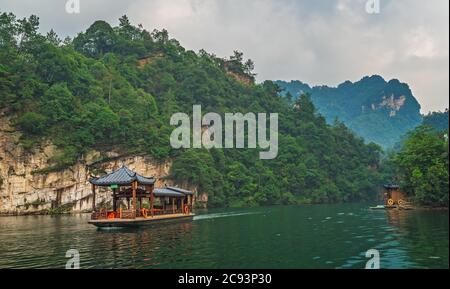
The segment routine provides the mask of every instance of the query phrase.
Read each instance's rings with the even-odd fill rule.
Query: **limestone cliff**
[[[11,125],[8,117],[0,116],[0,215],[11,215],[43,213],[53,209],[62,208],[66,211],[79,212],[90,211],[92,207],[92,201],[91,186],[88,181],[91,176],[109,172],[123,164],[145,176],[155,176],[158,180],[155,186],[162,186],[166,183],[170,185],[177,185],[195,191],[195,187],[187,183],[175,183],[168,178],[171,166],[171,161],[160,163],[147,156],[124,156],[114,152],[103,152],[93,151],[79,160],[77,164],[62,170],[52,171],[51,158],[57,153],[57,149],[50,143],[44,141],[43,144],[29,152],[25,151],[18,142],[20,135]],[[96,195],[96,204],[108,203],[111,199],[111,191],[107,189],[100,189]],[[204,200],[206,196],[200,196],[199,200]]]

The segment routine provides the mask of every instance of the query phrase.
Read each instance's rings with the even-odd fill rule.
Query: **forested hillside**
[[[35,16],[18,20],[13,14],[1,13],[0,18],[0,109],[12,119],[17,129],[23,133],[19,144],[30,150],[48,139],[59,148],[59,154],[46,169],[58,170],[75,164],[80,156],[93,149],[105,150],[113,148],[127,154],[148,154],[159,160],[173,159],[172,179],[186,180],[198,186],[199,190],[209,193],[209,206],[242,206],[312,202],[333,202],[352,201],[372,198],[383,181],[378,169],[380,158],[380,148],[373,144],[367,145],[341,123],[327,124],[325,118],[319,115],[308,96],[302,95],[293,106],[280,96],[278,86],[269,81],[255,85],[252,61],[244,61],[242,54],[238,52],[228,59],[222,59],[204,51],[197,52],[186,50],[164,30],[149,32],[141,26],[133,26],[126,16],[120,18],[120,26],[114,27],[103,21],[97,21],[73,39],[60,40],[52,30],[45,36],[38,33],[39,19]],[[252,112],[279,113],[279,154],[275,160],[259,160],[258,150],[247,149],[209,150],[201,149],[175,150],[170,147],[169,137],[174,127],[169,125],[171,114],[178,112],[191,113],[193,104],[201,104],[203,112]]]
[[[423,124],[434,128],[439,131],[444,131],[449,129],[449,112],[447,108],[444,112],[433,112],[428,114],[424,116],[423,123]]]
[[[299,81],[284,82],[280,81],[275,82],[285,91],[281,94],[295,100],[303,93],[309,93],[319,112],[326,117],[328,123],[333,123],[337,118],[368,142],[375,142],[386,149],[391,148],[400,141],[405,134],[421,124],[420,106],[411,91],[408,85],[397,80],[385,81],[382,77],[375,75],[370,77],[366,77],[354,83],[347,81],[336,87],[320,86],[312,87]]]

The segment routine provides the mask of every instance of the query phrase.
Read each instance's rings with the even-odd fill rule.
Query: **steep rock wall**
[[[93,152],[84,157],[75,165],[65,169],[51,172],[51,159],[58,150],[50,143],[44,143],[39,147],[30,152],[26,152],[18,143],[20,135],[11,125],[8,118],[0,116],[0,215],[11,215],[41,213],[53,209],[63,207],[70,211],[77,212],[90,211],[92,207],[92,197],[91,186],[88,181],[91,176],[109,172],[118,168],[123,164],[145,176],[154,176],[158,178],[156,186],[171,185],[178,185],[196,192],[196,188],[185,182],[178,184],[168,179],[171,165],[170,161],[161,163],[147,156],[122,156],[114,152]],[[96,204],[111,202],[111,191],[107,188],[99,188],[96,195]]]

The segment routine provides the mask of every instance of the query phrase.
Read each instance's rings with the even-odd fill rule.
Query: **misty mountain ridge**
[[[356,82],[346,81],[336,87],[322,86],[316,86],[312,87],[300,81],[275,81],[281,87],[283,95],[296,99],[303,93],[308,93],[320,114],[324,116],[328,123],[333,123],[337,120],[341,121],[367,142],[374,142],[386,149],[394,146],[401,138],[406,133],[422,123],[422,116],[420,112],[420,105],[407,84],[395,79],[387,81],[379,75],[367,76]]]

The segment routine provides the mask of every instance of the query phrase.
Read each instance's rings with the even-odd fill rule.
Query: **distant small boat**
[[[384,205],[376,205],[378,206],[368,207],[372,210],[382,210],[386,209],[386,206]]]

